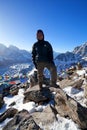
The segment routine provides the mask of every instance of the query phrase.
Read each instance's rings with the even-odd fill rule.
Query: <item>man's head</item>
[[[37,29],[37,40],[40,41],[44,40],[44,35],[43,31],[39,29],[38,31]]]

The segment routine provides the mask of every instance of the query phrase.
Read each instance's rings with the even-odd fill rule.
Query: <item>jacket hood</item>
[[[44,34],[42,30],[40,28],[38,31],[37,29],[37,34],[40,33],[42,33],[43,37],[43,39],[41,40],[36,39],[39,41],[43,41],[44,39]]]

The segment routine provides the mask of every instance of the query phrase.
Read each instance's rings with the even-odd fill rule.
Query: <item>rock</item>
[[[30,82],[30,87],[33,87],[38,84],[38,74],[36,69],[32,74],[32,75],[29,76]],[[50,84],[50,78],[46,78],[43,74],[43,84],[48,85]]]
[[[4,95],[0,94],[0,109],[1,109],[4,103],[3,96]]]
[[[71,66],[70,68],[66,70],[66,72],[69,76],[70,75],[74,74],[76,70],[76,66]]]
[[[35,70],[32,75],[29,76],[30,82],[30,87],[32,87],[36,85],[37,85],[38,81],[37,74],[37,70]]]
[[[77,69],[80,70],[82,69],[82,65],[79,61],[77,64]]]
[[[64,78],[60,76],[56,77],[58,78],[58,81],[62,81],[63,79]]]
[[[67,72],[68,75],[71,75],[75,72],[71,69],[69,69]]]
[[[18,95],[18,93],[19,89],[17,85],[13,85],[10,89],[10,93],[12,96],[17,95]]]
[[[84,80],[83,79],[79,79],[75,81],[71,86],[75,87],[73,88],[81,89],[82,85]]]
[[[36,121],[34,121],[32,116],[30,116],[29,112],[27,110],[23,110],[19,112],[18,112],[11,121],[7,123],[7,125],[2,129],[5,130],[41,130],[39,126],[34,122]]]
[[[84,93],[86,100],[87,98],[87,83],[84,88]]]
[[[18,111],[18,110],[14,108],[10,108],[8,109],[4,112],[4,113],[0,115],[0,123],[6,119],[7,118],[12,118]]]
[[[32,117],[33,116],[31,116],[26,118],[21,122],[20,123],[18,127],[18,130],[42,130],[40,128],[35,122]]]
[[[24,94],[25,98],[24,96],[24,101],[23,102],[25,103],[30,101],[34,101],[35,103],[44,102],[45,100],[45,102],[50,100],[52,97],[52,95],[49,89],[49,88],[44,87],[40,92],[39,87],[39,85],[37,85],[27,90]]]
[[[64,88],[68,86],[71,86],[75,88],[80,89],[82,86],[84,80],[83,79],[79,79],[75,80],[64,79],[63,81],[59,81],[61,82],[59,83],[61,88]]]
[[[54,107],[53,107],[49,105],[42,111],[44,112],[38,112],[32,113],[32,115],[36,123],[38,124],[42,123],[42,125],[48,125],[52,123],[56,120],[57,120],[56,113],[57,115],[57,113]]]
[[[87,108],[84,107],[79,104],[81,103],[79,103],[75,100],[69,96],[65,93],[64,92],[64,91],[60,89],[61,90],[57,89],[59,90],[56,90],[56,94],[54,98],[55,102],[55,107],[57,111],[61,116],[65,117],[69,117],[71,119],[80,126],[81,129],[86,129],[87,127]]]
[[[13,106],[17,103],[15,102],[16,101],[12,102],[9,106]]]
[[[59,82],[59,84],[61,88],[66,88],[64,87],[70,86],[70,85],[72,81],[72,80],[67,79],[63,79],[63,80]]]
[[[29,83],[27,82],[25,83],[20,83],[18,86],[18,88],[23,88],[25,90],[29,88]]]

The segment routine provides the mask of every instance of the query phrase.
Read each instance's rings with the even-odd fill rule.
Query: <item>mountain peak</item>
[[[19,48],[15,47],[17,46],[11,45],[7,48],[12,50],[15,51],[19,51]]]
[[[0,50],[3,48],[7,49],[5,48],[7,48],[4,44],[0,43]]]
[[[32,61],[31,60],[31,55],[28,51],[24,50],[22,50],[18,48],[15,46],[11,45],[8,47],[4,46],[6,45],[0,44],[0,64],[4,65],[8,65],[16,63],[24,63]]]
[[[86,42],[80,46],[75,47],[75,50],[74,48],[73,53],[78,54],[81,56],[87,56],[87,42]]]

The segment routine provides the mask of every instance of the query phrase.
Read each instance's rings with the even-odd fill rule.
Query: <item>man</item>
[[[51,76],[50,85],[54,87],[57,87],[56,83],[57,79],[57,72],[56,67],[53,60],[53,52],[52,47],[49,42],[44,40],[44,34],[42,30],[38,30],[36,36],[37,34],[37,42],[33,45],[32,52],[32,59],[35,66],[38,71],[38,80],[40,89],[42,89],[43,81],[43,71],[45,67],[50,71]]]

